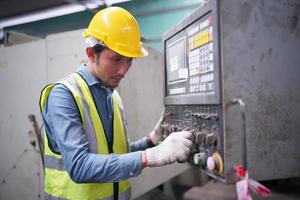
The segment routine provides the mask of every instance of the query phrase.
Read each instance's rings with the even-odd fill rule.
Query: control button
[[[218,121],[219,118],[218,114],[211,114],[211,119],[215,121]]]
[[[206,140],[205,141],[208,146],[217,146],[217,135],[215,133],[211,133],[206,136]]]
[[[211,115],[209,114],[205,116],[206,121],[207,120],[211,119]]]
[[[194,123],[193,126],[193,127],[197,129],[198,127],[199,129],[199,127],[198,123]]]
[[[212,171],[216,169],[216,164],[214,159],[211,155],[209,158],[208,156],[207,162],[207,166],[208,170]]]
[[[211,129],[213,130],[211,131],[216,131],[216,125],[212,125]]]
[[[177,132],[178,130],[178,126],[174,126],[173,131],[173,132]]]

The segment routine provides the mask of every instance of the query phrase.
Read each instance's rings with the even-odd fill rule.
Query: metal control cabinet
[[[264,180],[288,178],[300,176],[300,111],[300,0],[270,0],[266,1],[256,0],[210,0],[166,33],[163,38],[164,48],[165,82],[165,101],[166,110],[172,113],[164,120],[165,134],[167,135],[174,131],[179,131],[188,128],[194,130],[195,142],[188,163],[204,170],[210,175],[225,182],[229,183],[234,181],[234,167],[238,164],[242,164],[242,144],[243,124],[245,123],[248,171],[253,179]],[[241,110],[239,106],[232,103],[237,97],[245,103],[246,117],[245,121],[241,118]]]

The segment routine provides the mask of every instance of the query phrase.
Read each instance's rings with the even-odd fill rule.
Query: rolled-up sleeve
[[[84,131],[78,109],[72,95],[67,88],[59,84],[51,92],[48,98],[47,105],[43,112],[43,116],[44,120],[50,147],[56,152],[62,155],[66,169],[73,180],[78,183],[93,182],[113,182],[122,180],[139,175],[141,172],[141,151],[134,152],[120,155],[113,154],[105,155],[90,153],[88,149],[88,141]]]
[[[146,135],[145,137],[141,139],[130,143],[130,151],[132,152],[144,150],[148,148],[152,147],[149,143]]]

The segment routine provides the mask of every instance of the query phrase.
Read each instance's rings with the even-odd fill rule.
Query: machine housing
[[[250,176],[258,180],[278,179],[295,177],[300,175],[300,125],[298,121],[300,117],[300,66],[300,23],[299,14],[300,2],[296,0],[277,1],[273,0],[267,1],[253,0],[249,1],[241,0],[208,0],[193,13],[163,35],[165,76],[164,99],[166,111],[172,113],[164,120],[165,134],[167,135],[173,132],[192,128],[195,137],[194,146],[188,164],[203,169],[211,176],[228,183],[234,182],[235,178],[234,167],[239,164],[243,164],[243,158],[247,159],[248,169]],[[244,127],[246,131],[246,157],[242,153]],[[237,101],[245,103],[245,107],[240,107]],[[242,117],[242,110],[245,110],[245,122]]]

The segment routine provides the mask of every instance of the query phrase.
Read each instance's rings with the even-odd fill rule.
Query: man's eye
[[[118,58],[113,58],[111,59],[115,62],[120,62],[120,59]]]

